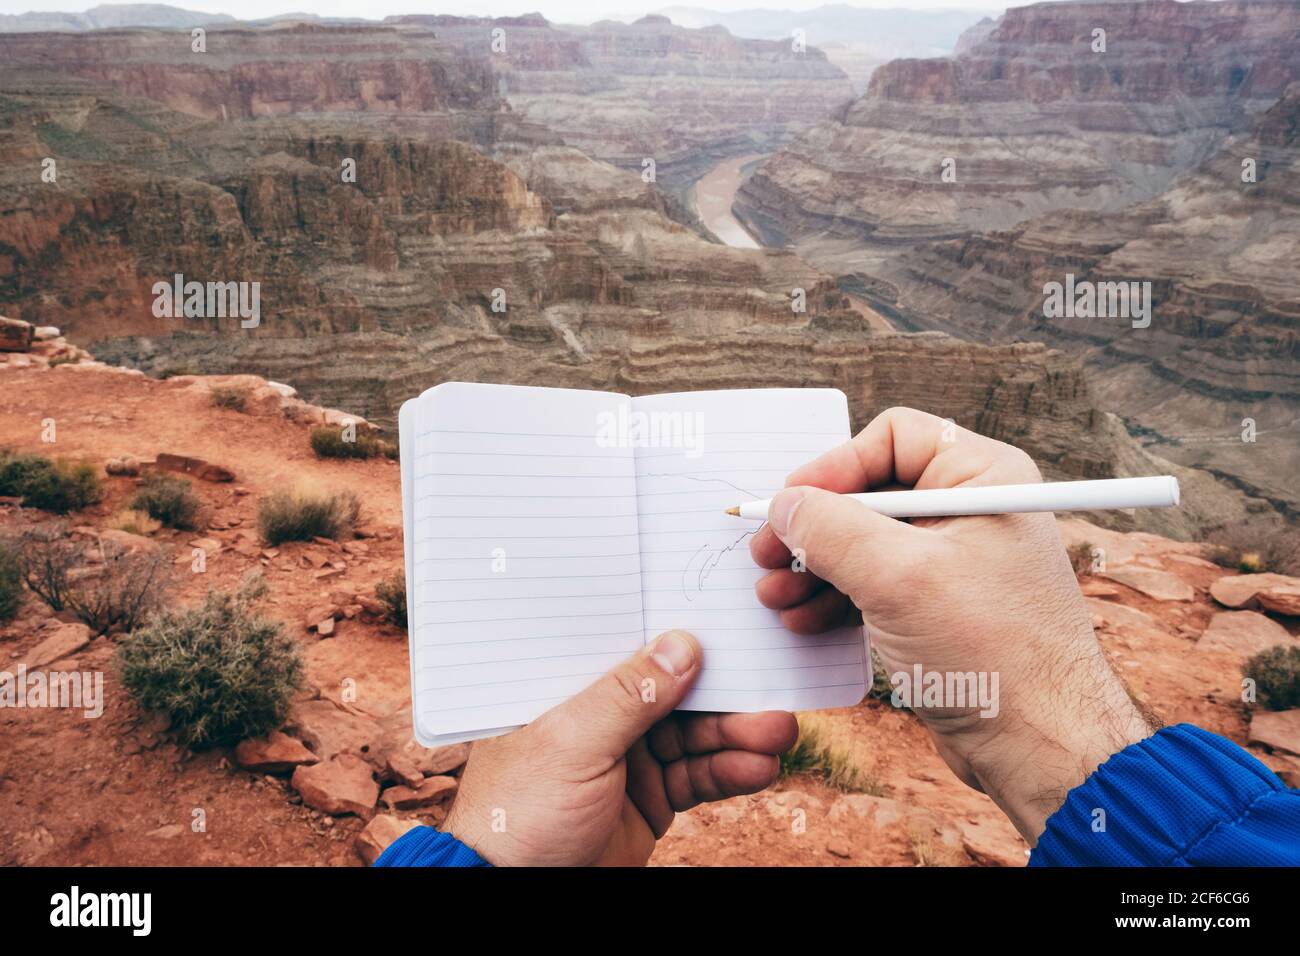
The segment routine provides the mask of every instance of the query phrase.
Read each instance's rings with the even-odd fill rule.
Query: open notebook
[[[403,404],[399,419],[414,722],[417,738],[428,746],[498,734],[529,721],[582,689],[663,631],[679,627],[695,634],[704,648],[704,667],[682,708],[709,711],[801,710],[852,705],[861,701],[870,682],[863,631],[855,626],[812,637],[795,635],[755,598],[753,586],[763,572],[751,560],[747,542],[760,525],[724,514],[728,506],[773,495],[791,470],[850,436],[846,399],[837,389],[712,390],[635,398],[604,392],[447,382]]]

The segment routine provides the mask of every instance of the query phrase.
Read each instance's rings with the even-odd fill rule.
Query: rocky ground
[[[309,426],[341,415],[301,403],[286,389],[249,376],[155,380],[83,359],[49,367],[50,355],[82,356],[50,337],[0,365],[0,446],[100,463],[129,456],[146,464],[181,455],[197,478],[207,528],[194,534],[161,529],[146,538],[107,529],[111,517],[135,490],[134,476],[106,477],[107,499],[71,517],[72,535],[164,550],[176,556],[176,604],[194,603],[211,586],[230,588],[247,570],[260,568],[271,586],[267,611],[300,639],[309,679],[282,731],[266,741],[193,753],[179,746],[170,730],[123,695],[113,669],[114,637],[94,638],[29,595],[16,619],[0,628],[0,665],[104,671],[106,706],[100,720],[66,710],[0,709],[0,864],[222,864],[360,865],[412,823],[442,821],[468,747],[426,751],[411,740],[405,635],[376,615],[375,585],[402,566],[398,465],[384,458],[347,461],[317,459],[308,444]],[[988,798],[964,787],[947,770],[915,718],[873,698],[858,707],[804,717],[855,762],[872,793],[841,792],[808,775],[788,778],[767,793],[730,800],[681,815],[651,861],[663,865],[1022,865],[1026,847]],[[1072,519],[1060,523],[1065,540],[1099,548],[1106,570],[1083,579],[1100,639],[1134,694],[1166,722],[1191,721],[1246,744],[1295,784],[1300,773],[1300,728],[1294,712],[1256,717],[1253,729],[1240,699],[1241,663],[1261,646],[1297,643],[1300,580],[1226,572],[1203,558],[1201,547],[1140,533],[1121,534]],[[354,489],[366,502],[358,539],[344,543],[314,542],[267,548],[256,538],[256,508],[261,497],[290,484]],[[52,520],[11,500],[0,503],[0,534],[10,534]],[[213,406],[213,386],[244,388],[250,400],[243,412]],[[206,553],[206,572],[190,572],[195,547]],[[50,418],[58,441],[41,443]]]

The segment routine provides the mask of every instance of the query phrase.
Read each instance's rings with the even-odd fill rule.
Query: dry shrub
[[[386,619],[404,630],[408,629],[407,597],[405,575],[401,572],[397,572],[376,585],[376,598],[386,606]]]
[[[1243,669],[1243,675],[1254,680],[1256,684],[1257,701],[1261,706],[1274,710],[1284,710],[1300,707],[1300,647],[1279,645],[1260,652],[1249,659]]]
[[[124,509],[113,514],[108,521],[108,527],[141,536],[148,536],[158,531],[162,526],[161,522],[153,518],[147,512],[130,509]]]
[[[190,481],[172,476],[154,474],[147,476],[131,502],[131,509],[140,511],[164,525],[181,530],[194,530],[197,526],[197,518],[202,505],[200,499],[193,493]]]
[[[316,426],[310,433],[310,443],[317,456],[323,458],[347,458],[366,459],[382,455],[396,457],[394,447],[370,431],[357,431],[352,440],[345,440],[343,429],[336,426]]]
[[[842,791],[862,793],[878,796],[887,795],[888,789],[876,776],[860,746],[847,734],[837,734],[830,724],[805,714],[800,716],[800,734],[794,746],[780,757],[780,774],[784,778],[800,775],[810,775],[818,777],[829,786]]]
[[[1209,536],[1209,557],[1218,565],[1248,573],[1272,572],[1300,577],[1300,530],[1291,524],[1271,522],[1249,522],[1218,530]]]
[[[225,386],[218,386],[210,390],[211,403],[216,407],[241,412],[245,411],[248,399],[248,390],[244,389]]]
[[[1094,545],[1090,542],[1080,542],[1070,546],[1067,550],[1071,565],[1076,577],[1092,576],[1094,563]]]
[[[22,554],[23,577],[28,587],[54,611],[70,610],[96,634],[134,630],[161,607],[171,588],[171,565],[166,553],[159,549],[132,551],[112,542],[98,542],[87,555],[70,541],[56,533],[29,536],[23,541]]]
[[[318,536],[337,540],[350,536],[360,517],[360,501],[352,491],[342,491],[326,494],[299,490],[292,492],[278,492],[264,499],[259,506],[258,523],[263,538],[269,546],[275,546],[287,541],[309,541]]]

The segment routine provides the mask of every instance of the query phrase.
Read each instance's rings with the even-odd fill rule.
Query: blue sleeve
[[[1059,810],[1050,817],[1028,865],[1037,866],[1300,866],[1300,790],[1290,790],[1262,763],[1231,741],[1189,724],[1170,726],[1108,758],[1085,782],[1072,790]]]
[[[492,865],[480,857],[475,851],[452,836],[428,826],[419,826],[408,831],[388,846],[372,866],[379,867],[484,867]]]

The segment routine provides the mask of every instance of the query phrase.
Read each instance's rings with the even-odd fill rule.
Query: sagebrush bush
[[[383,454],[393,458],[389,444],[371,432],[365,431],[357,431],[351,441],[345,440],[343,429],[336,426],[316,426],[310,433],[310,444],[318,457],[327,458],[350,458],[367,459]]]
[[[1243,675],[1254,680],[1256,684],[1257,701],[1260,705],[1273,710],[1285,710],[1300,706],[1300,647],[1280,645],[1260,652],[1249,659],[1243,669]]]
[[[21,604],[22,596],[23,567],[20,547],[16,542],[8,540],[0,540],[0,622],[11,620],[16,614]]]
[[[140,489],[133,498],[130,505],[131,509],[143,512],[164,525],[181,530],[194,530],[197,526],[197,518],[201,505],[200,499],[193,493],[190,481],[170,476],[153,474],[146,477]]]
[[[0,455],[0,495],[21,497],[23,506],[36,508],[59,514],[75,511],[102,500],[103,490],[96,470],[90,464],[54,461],[41,456],[2,451]]]
[[[232,744],[247,738],[264,736],[284,724],[294,692],[303,684],[304,667],[297,644],[278,622],[255,614],[256,606],[266,592],[266,582],[258,575],[245,580],[235,592],[211,590],[199,607],[162,614],[119,645],[117,658],[123,684],[143,708],[167,714],[183,743],[193,748]]]
[[[1300,530],[1289,524],[1249,522],[1219,530],[1209,535],[1210,557],[1217,565],[1247,573],[1273,572],[1290,575],[1300,575]]]
[[[310,540],[316,536],[338,540],[350,534],[360,517],[360,502],[356,495],[349,491],[321,494],[300,491],[290,492],[276,492],[263,500],[259,506],[258,523],[262,537],[269,546],[275,546],[285,541]]]
[[[96,634],[134,630],[162,607],[171,589],[171,561],[162,550],[131,551],[111,542],[101,542],[84,554],[71,542],[59,536],[28,536],[23,543],[21,555],[23,577],[28,587],[55,611],[70,610]]]
[[[405,630],[408,628],[406,584],[404,574],[398,572],[376,585],[376,598],[384,604],[387,610],[386,619]]]
[[[210,393],[212,404],[216,407],[241,412],[245,411],[248,399],[248,390],[230,387],[217,387],[212,389]]]

